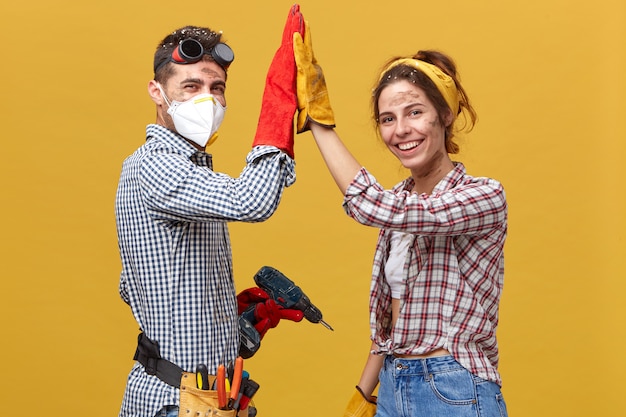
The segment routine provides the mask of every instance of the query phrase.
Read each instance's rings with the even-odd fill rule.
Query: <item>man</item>
[[[214,142],[226,109],[227,70],[234,58],[233,52],[221,39],[221,34],[206,28],[187,26],[170,33],[158,46],[154,56],[154,79],[149,82],[148,92],[156,107],[156,123],[147,126],[146,143],[124,161],[116,198],[116,217],[122,269],[119,288],[122,299],[129,305],[141,331],[135,364],[129,374],[120,416],[136,416],[177,415],[180,371],[194,372],[198,364],[205,364],[213,375],[218,366],[236,358],[239,346],[237,304],[232,272],[232,258],[227,221],[258,222],[268,219],[278,207],[284,188],[295,182],[293,151],[293,116],[296,108],[295,69],[292,46],[293,32],[303,32],[303,21],[297,5],[290,10],[281,45],[269,70],[258,127],[246,165],[238,178],[212,171],[212,156],[204,151]]]

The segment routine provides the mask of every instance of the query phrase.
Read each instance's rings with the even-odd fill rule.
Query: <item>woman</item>
[[[507,205],[503,188],[497,180],[469,176],[462,163],[453,161],[449,156],[458,152],[458,145],[453,141],[455,128],[472,129],[477,117],[460,82],[453,59],[438,51],[420,51],[413,57],[392,59],[382,70],[372,96],[373,115],[380,137],[390,151],[410,172],[410,176],[390,190],[385,190],[368,171],[357,162],[331,127],[335,122],[327,97],[320,102],[309,98],[324,96],[309,92],[315,83],[313,75],[304,79],[303,74],[322,74],[313,55],[307,26],[304,41],[296,39],[295,50],[299,73],[298,86],[300,107],[306,116],[306,126],[299,126],[300,133],[310,128],[323,157],[344,198],[344,208],[349,215],[362,224],[380,228],[373,267],[370,298],[371,349],[357,389],[366,401],[376,402],[372,394],[379,383],[376,416],[507,416],[501,392],[496,335],[498,308],[503,282],[503,250],[507,229]]]

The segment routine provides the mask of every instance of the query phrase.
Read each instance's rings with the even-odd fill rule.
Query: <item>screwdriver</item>
[[[208,370],[205,364],[199,364],[196,369],[197,387],[202,390],[208,390],[210,389],[209,385],[208,374]]]
[[[249,378],[243,388],[243,394],[242,398],[240,402],[240,409],[246,409],[250,401],[260,387],[258,383]],[[249,411],[249,417],[252,415]]]

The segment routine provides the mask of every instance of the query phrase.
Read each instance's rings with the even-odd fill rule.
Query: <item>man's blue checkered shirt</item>
[[[206,363],[213,373],[219,364],[235,358],[238,351],[238,328],[236,299],[232,273],[232,257],[227,221],[258,222],[268,219],[276,210],[284,189],[295,182],[295,162],[285,154],[270,146],[256,147],[247,155],[245,168],[237,179],[213,171],[211,156],[197,150],[183,138],[159,125],[147,125],[147,142],[124,161],[118,187],[115,208],[122,269],[119,289],[122,299],[129,304],[140,329],[152,340],[158,341],[162,357],[193,373],[198,363]],[[153,417],[163,405],[178,404],[178,390],[145,373],[142,365],[136,363],[129,374],[120,416]]]

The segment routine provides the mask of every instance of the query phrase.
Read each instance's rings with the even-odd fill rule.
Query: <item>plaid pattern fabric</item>
[[[363,224],[380,228],[373,266],[370,303],[370,319],[373,339],[379,347],[379,354],[422,354],[438,348],[446,348],[464,367],[477,376],[502,384],[498,369],[498,347],[496,337],[498,318],[498,307],[503,285],[504,262],[503,251],[507,230],[507,205],[503,188],[499,182],[488,178],[475,178],[467,175],[463,164],[455,162],[455,168],[439,182],[430,195],[410,193],[414,183],[411,177],[397,185],[391,190],[384,190],[372,175],[363,168],[348,189],[344,201],[344,208],[351,217]],[[385,279],[384,266],[389,254],[391,231],[400,231],[415,235],[404,266],[404,273],[406,281],[401,298],[403,306],[395,326],[391,322],[391,290]]]
[[[148,125],[146,143],[124,161],[116,197],[116,213],[119,247],[122,265],[119,289],[122,299],[129,304],[140,329],[151,339],[158,342],[162,357],[193,373],[198,363],[205,363],[213,373],[219,364],[235,358],[239,348],[236,295],[233,281],[231,248],[227,225],[228,221],[259,222],[270,217],[277,208],[284,189],[295,181],[295,162],[285,154],[270,146],[255,147],[247,156],[247,164],[237,179],[212,171],[212,156],[197,150],[181,137],[159,125]],[[129,375],[120,415],[153,417],[163,405],[178,404],[178,390],[145,373],[143,367],[136,363]]]

